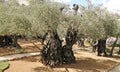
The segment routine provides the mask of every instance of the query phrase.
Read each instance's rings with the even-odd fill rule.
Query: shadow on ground
[[[112,65],[116,63],[116,62],[109,60],[97,60],[90,58],[86,58],[84,59],[77,59],[76,63],[72,64],[68,64],[59,66],[55,66],[57,67],[50,69],[52,68],[44,67],[38,67],[34,69],[36,72],[56,72],[55,70],[52,69],[59,68],[57,69],[61,68],[59,69],[63,68],[66,70],[63,71],[58,70],[60,71],[56,71],[58,72],[67,72],[67,68],[69,72],[69,69],[74,69],[75,71],[76,72],[80,72],[76,70],[86,71],[90,71],[95,72],[105,71],[105,70],[110,68]]]

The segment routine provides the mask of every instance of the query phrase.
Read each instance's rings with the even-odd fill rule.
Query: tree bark
[[[3,46],[4,46],[4,36],[0,36],[0,47]]]
[[[45,37],[46,43],[43,47],[41,51],[41,55],[42,59],[41,59],[43,64],[47,65],[51,67],[53,67],[57,65],[64,64],[69,64],[75,62],[75,57],[73,52],[72,49],[73,44],[76,42],[77,32],[76,32],[72,27],[68,28],[67,34],[65,39],[66,41],[66,46],[65,44],[62,48],[62,43],[57,33],[57,31],[53,32],[52,31],[48,32],[46,38]]]
[[[13,46],[17,48],[21,48],[21,47],[18,43],[18,36],[16,35],[12,35],[13,45]]]
[[[112,48],[110,52],[110,55],[108,56],[112,56],[113,55],[113,51],[118,40],[118,37],[116,37],[116,39],[112,46]]]
[[[98,56],[101,56],[102,53],[104,53],[104,56],[107,56],[106,49],[106,40],[104,39],[99,39],[98,42],[98,48],[97,53],[98,51]]]

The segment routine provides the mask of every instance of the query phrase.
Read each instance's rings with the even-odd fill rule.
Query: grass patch
[[[18,49],[14,51],[15,54],[24,53],[26,53],[25,49]]]
[[[5,70],[9,65],[10,64],[6,61],[0,61],[0,72],[4,72],[2,71]]]

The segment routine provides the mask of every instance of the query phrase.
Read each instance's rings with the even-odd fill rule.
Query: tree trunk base
[[[66,37],[66,46],[65,44],[62,48],[62,43],[60,39],[59,38],[59,37],[56,30],[55,32],[53,31],[54,32],[50,31],[48,32],[45,39],[46,41],[46,43],[43,47],[41,51],[41,55],[42,59],[41,59],[43,64],[46,65],[50,66],[51,67],[52,67],[63,64],[68,64],[75,63],[75,58],[74,54],[72,50],[72,47],[73,45],[76,41],[77,34],[75,30],[70,27],[68,30]]]
[[[62,51],[63,57],[62,56],[63,60],[63,64],[68,64],[75,63],[76,62],[74,54],[72,50],[72,46],[70,49],[69,46],[65,46],[67,45],[63,46],[63,53]]]

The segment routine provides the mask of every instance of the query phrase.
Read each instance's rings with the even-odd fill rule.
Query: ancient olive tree
[[[72,49],[73,44],[76,42],[77,32],[75,29],[70,26],[67,31],[66,38],[65,36],[66,42],[67,43],[63,46],[62,47],[62,42],[59,37],[57,33],[57,31],[53,31],[49,30],[46,36],[46,43],[43,47],[41,51],[42,62],[43,64],[51,66],[51,67],[62,64],[69,64],[75,62],[75,57],[73,52]]]
[[[72,49],[73,44],[76,42],[77,33],[75,29],[71,27],[68,29],[66,37],[66,42],[67,42],[65,46],[62,47],[62,42],[60,38],[59,37],[59,33],[58,35],[59,30],[58,27],[62,22],[63,20],[64,22],[64,17],[62,13],[60,12],[59,8],[56,8],[56,5],[47,4],[47,5],[46,4],[42,5],[38,8],[40,9],[36,11],[39,11],[36,13],[37,15],[36,17],[37,21],[35,21],[39,24],[36,24],[31,28],[36,27],[37,27],[37,31],[41,31],[39,29],[43,30],[45,33],[46,31],[45,36],[43,36],[46,42],[41,51],[41,55],[43,64],[51,66],[54,66],[65,63],[70,63],[75,62],[75,59]]]

